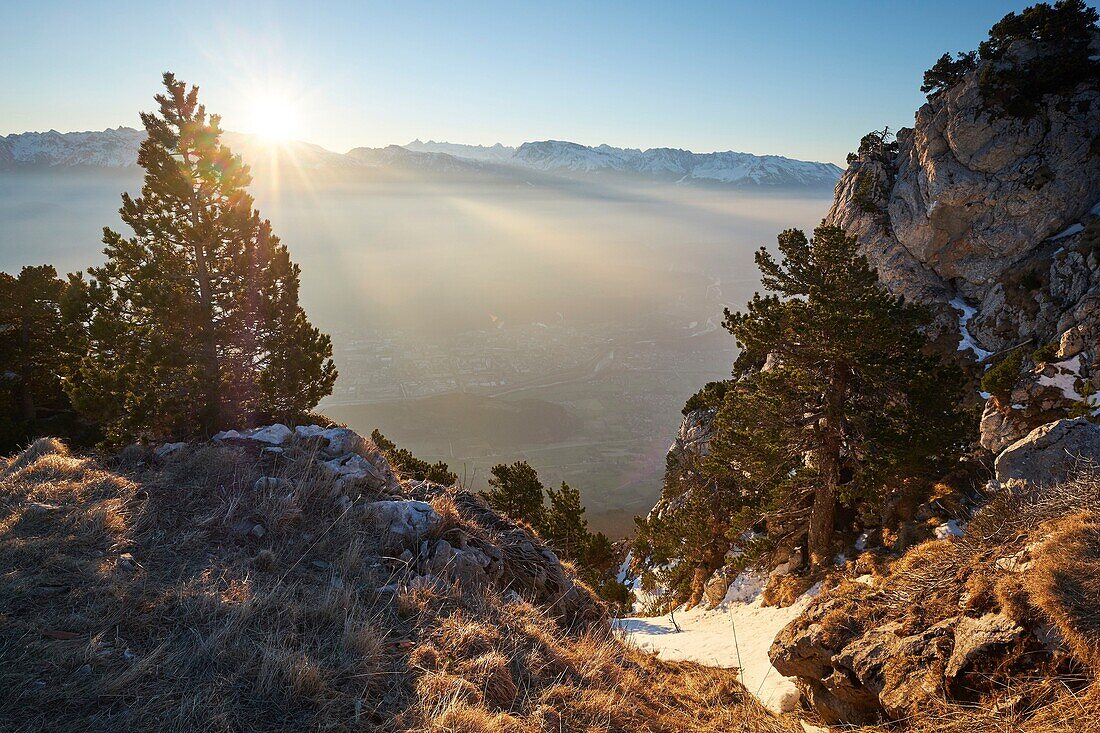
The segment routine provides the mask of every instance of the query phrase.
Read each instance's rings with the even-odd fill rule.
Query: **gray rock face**
[[[889,287],[918,302],[942,302],[947,293],[956,292],[978,303],[1016,265],[1057,234],[1086,217],[1100,199],[1100,156],[1090,149],[1100,122],[1100,95],[1086,89],[1068,99],[1050,98],[1041,113],[1029,119],[990,116],[985,110],[977,83],[980,68],[964,81],[919,109],[913,128],[898,132],[899,153],[891,165],[865,156],[851,164],[840,181],[827,221],[858,235],[863,250]]]
[[[709,408],[702,408],[689,412],[683,419],[673,443],[667,452],[677,460],[690,455],[699,458],[706,456],[709,452],[709,445],[713,435],[712,425],[716,410]]]
[[[995,461],[996,479],[1003,484],[1013,479],[1026,481],[1036,485],[1047,485],[1064,481],[1082,461],[1100,462],[1100,425],[1093,424],[1084,418],[1058,420],[1035,429],[1026,436],[1003,450]]]
[[[897,132],[898,154],[866,150],[844,172],[826,220],[857,236],[861,250],[889,289],[911,301],[931,306],[936,317],[932,338],[961,339],[993,355],[1020,346],[1030,352],[1049,343],[1061,344],[1060,361],[1082,354],[1077,374],[1094,389],[1100,388],[1100,195],[1100,151],[1096,150],[1100,121],[1100,94],[1084,85],[1066,95],[1045,97],[1036,115],[1025,119],[988,113],[977,82],[987,65],[984,61],[971,74],[918,109],[913,127]],[[1071,414],[1074,402],[1045,387],[1028,359],[1013,399],[988,402],[982,422],[982,444],[997,452],[1039,425]],[[975,308],[964,329],[957,313],[947,304],[957,298]],[[1035,50],[1020,43],[1003,63],[1019,63]]]

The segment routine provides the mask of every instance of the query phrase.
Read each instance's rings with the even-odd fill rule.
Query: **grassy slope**
[[[802,732],[799,716],[769,716],[738,683],[734,672],[684,663],[664,663],[624,645],[607,631],[598,613],[553,614],[543,602],[498,589],[412,582],[355,510],[369,495],[345,510],[332,498],[331,483],[311,473],[308,460],[287,461],[280,470],[294,488],[256,490],[252,486],[260,467],[227,449],[200,447],[169,463],[117,461],[110,470],[89,458],[73,456],[57,442],[41,441],[0,467],[0,729],[7,731],[282,731],[289,730],[386,731],[747,731]],[[1042,704],[1021,714],[937,702],[892,730],[955,732],[1100,730],[1100,695],[1096,687],[1050,680]],[[460,503],[442,492],[433,500],[449,527],[490,538],[491,530],[456,509]],[[1057,530],[1066,534],[1060,546],[1087,548],[1074,555],[1088,562],[1097,523],[1079,516]],[[1079,614],[1097,594],[1085,585],[1085,600],[1066,611]],[[245,533],[257,523],[267,528],[261,539]],[[1090,636],[1081,637],[1079,654],[1088,654]],[[1085,613],[1075,624],[1092,624],[1094,614]],[[929,592],[927,609],[941,596]],[[1051,566],[1081,575],[1064,563]]]
[[[366,497],[346,512],[331,496],[331,483],[288,460],[281,471],[295,488],[253,490],[258,468],[228,449],[202,447],[166,464],[120,465],[109,471],[89,458],[72,456],[57,442],[41,441],[0,469],[0,715],[0,729],[7,731],[203,730],[212,731],[358,730],[519,731],[600,730],[793,730],[791,721],[771,720],[747,698],[732,673],[686,664],[666,664],[628,648],[582,613],[554,618],[544,607],[511,592],[412,582],[355,511]],[[455,513],[455,503],[443,494],[434,500],[450,526],[487,536],[490,531]],[[246,534],[257,523],[267,528],[261,539]],[[396,595],[383,588],[396,582]]]

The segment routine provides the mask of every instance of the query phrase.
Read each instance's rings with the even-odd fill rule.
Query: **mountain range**
[[[809,187],[835,186],[842,169],[830,163],[803,161],[772,155],[756,155],[732,151],[704,153],[668,148],[634,149],[603,145],[592,147],[565,141],[550,140],[524,143],[518,147],[469,145],[416,140],[403,146],[393,145],[382,148],[359,147],[342,154],[305,142],[290,142],[273,146],[254,136],[227,131],[224,141],[253,165],[273,156],[302,168],[394,168],[448,172],[515,174],[518,170],[574,176],[612,175],[685,184],[701,182],[735,186]],[[83,167],[122,168],[136,165],[137,152],[145,132],[121,126],[99,132],[29,132],[0,136],[0,170],[48,167]]]

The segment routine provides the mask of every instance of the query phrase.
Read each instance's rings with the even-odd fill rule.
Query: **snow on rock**
[[[973,352],[979,361],[988,358],[993,353],[978,346],[968,330],[967,324],[976,313],[976,309],[968,304],[961,298],[956,298],[950,301],[950,305],[960,313],[958,328],[960,333],[960,340],[957,351],[964,351],[969,350]]]
[[[1049,238],[1052,240],[1056,240],[1071,236],[1084,230],[1083,224],[1079,223],[1075,223],[1056,235]]]
[[[767,576],[759,572],[740,573],[731,583],[724,600],[711,611],[701,607],[674,613],[675,625],[671,616],[646,618],[638,617],[616,620],[616,626],[630,642],[665,659],[693,661],[712,666],[741,669],[741,681],[767,708],[775,712],[785,712],[795,709],[800,695],[793,679],[782,676],[772,667],[768,652],[778,632],[798,616],[820,589],[815,586],[788,608],[763,607],[761,595]]]
[[[1059,389],[1068,400],[1080,401],[1084,398],[1077,392],[1076,383],[1080,377],[1081,367],[1081,355],[1079,354],[1072,358],[1062,362],[1048,364],[1043,374],[1038,377],[1038,384],[1045,386],[1051,386]],[[1052,370],[1054,374],[1047,374],[1047,370]]]

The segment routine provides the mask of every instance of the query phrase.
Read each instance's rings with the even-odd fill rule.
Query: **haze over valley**
[[[720,325],[723,306],[740,306],[759,286],[752,253],[789,226],[812,228],[825,213],[833,191],[829,185],[735,185],[713,180],[678,184],[676,178],[627,171],[561,167],[550,170],[490,164],[441,152],[388,147],[390,161],[368,166],[304,165],[288,159],[296,144],[262,157],[242,139],[257,178],[251,189],[261,210],[302,267],[302,302],[317,326],[332,334],[340,379],[319,409],[363,432],[376,428],[426,460],[445,459],[472,487],[483,487],[489,466],[527,459],[550,486],[566,479],[581,489],[592,525],[620,535],[630,530],[632,515],[645,513],[658,495],[670,430],[684,402],[703,383],[728,376],[734,343]],[[99,163],[7,165],[0,175],[0,268],[11,271],[28,262],[50,262],[68,272],[101,262],[101,227],[119,228],[119,193],[140,189],[140,168]]]

